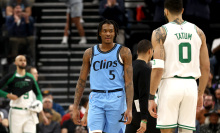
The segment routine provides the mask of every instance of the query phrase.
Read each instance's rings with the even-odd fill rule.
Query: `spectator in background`
[[[72,116],[72,110],[68,110],[71,112],[67,113],[71,116],[70,117],[69,119],[64,121],[62,127],[61,133],[75,133],[76,126],[73,121]],[[71,106],[73,110],[73,105],[71,105]]]
[[[43,122],[45,123],[40,123],[39,126],[39,133],[59,133],[61,132],[59,123],[55,121],[52,120],[53,116],[53,114],[51,110],[49,109],[44,109],[45,114],[49,122],[50,123],[47,123]]]
[[[27,54],[34,59],[35,59],[35,50],[33,33],[34,27],[34,21],[32,17],[27,15],[27,14],[22,12],[22,10],[21,5],[16,5],[13,11],[13,15],[11,16],[7,16],[6,19],[6,27],[8,31],[9,39],[9,43],[11,47],[12,52],[11,50],[12,57],[14,57],[18,55],[19,54]],[[27,48],[28,46],[28,50]],[[22,52],[24,53],[21,53]]]
[[[0,112],[0,133],[8,133],[8,129],[9,123],[7,118],[5,118],[3,112]]]
[[[0,42],[1,46],[0,53],[0,62],[1,60],[0,64],[2,65],[6,65],[7,63],[8,50],[9,50],[7,43],[8,42],[8,38],[3,35],[4,34],[3,27],[4,22],[5,24],[5,19],[3,17],[2,12],[0,12]],[[2,11],[2,8],[0,3],[0,11]]]
[[[86,131],[85,127],[81,126],[77,126],[75,130],[75,133],[87,133],[87,129]]]
[[[104,19],[113,20],[117,23],[119,27],[119,31],[118,35],[116,39],[116,42],[122,45],[124,45],[125,39],[125,32],[123,28],[127,25],[126,22],[125,11],[124,0],[102,0],[99,7],[99,12],[103,19],[104,21]]]
[[[164,14],[164,0],[152,0],[155,5],[155,11],[153,21],[156,22],[161,22],[165,23],[165,21],[164,17],[165,19]]]
[[[70,119],[71,117],[71,116],[73,109],[73,104],[72,104],[70,105],[69,106],[68,113],[63,116],[61,121],[61,125],[62,127],[63,122]]]
[[[211,66],[212,66],[214,70],[213,69],[214,73],[214,74],[218,75],[216,74],[220,75],[220,38],[217,38],[213,40],[211,51],[214,56],[213,55],[210,59]]]
[[[12,16],[14,11],[13,12],[14,9],[18,4],[21,5],[22,10],[23,14],[25,14],[27,16],[31,16],[32,12],[31,11],[31,7],[29,1],[30,0],[8,0],[7,6],[6,9],[6,15],[8,16]]]
[[[88,97],[84,97],[81,99],[81,103],[79,104],[81,104],[80,111],[80,118],[82,119],[85,113],[88,103],[89,100]]]
[[[37,82],[38,80],[38,76],[39,78],[38,72],[36,68],[37,67],[31,67],[33,66],[27,68],[27,72],[31,73],[34,77]]]
[[[220,133],[220,124],[218,122],[220,114],[217,110],[212,110],[205,114],[206,117],[210,117],[207,119],[209,119],[209,123],[207,124],[202,125],[200,128],[200,133]]]
[[[209,4],[213,1],[211,0],[185,0],[184,3],[185,1],[184,15],[184,19],[189,21],[190,22],[195,24],[202,29],[206,36],[206,37],[208,44],[210,44],[209,35],[209,25],[210,15],[210,11]]]
[[[216,109],[220,109],[220,88],[218,88],[215,92],[216,102],[216,106],[215,104]]]
[[[204,108],[201,110],[197,112],[196,116],[196,120],[198,120],[200,124],[200,125],[205,123],[205,118],[204,114],[208,113],[208,112],[214,108],[214,104],[215,104],[214,100],[214,96],[213,96],[209,94],[210,95],[206,95],[204,98],[204,100],[203,104]]]
[[[210,71],[209,78],[207,83],[206,90],[207,88],[214,97],[215,94],[215,88],[213,88],[213,82],[212,84],[213,76],[213,72],[211,68],[210,67]]]
[[[83,6],[82,0],[67,0],[67,5],[66,24],[64,32],[64,36],[62,42],[60,43],[65,44],[67,44],[68,38],[69,20],[70,22],[69,17],[70,14],[71,18],[71,25],[73,22],[78,30],[79,34],[81,38],[81,41],[80,39],[79,44],[86,44],[87,42],[85,35],[84,29],[81,23],[80,22],[80,17],[82,16]]]
[[[54,110],[61,114],[62,117],[65,113],[65,112],[62,106],[57,103],[53,102],[53,107]],[[52,92],[51,92],[48,90],[44,90],[42,93],[43,97],[50,97],[48,98],[52,99],[52,102],[53,100]]]
[[[45,97],[44,96],[43,103],[43,110],[48,109],[50,109],[53,115],[52,114],[52,119],[53,121],[57,121],[59,124],[61,121],[61,115],[59,113],[52,109],[53,101],[51,98]],[[42,114],[39,114],[39,122],[42,123],[43,122],[43,118]]]

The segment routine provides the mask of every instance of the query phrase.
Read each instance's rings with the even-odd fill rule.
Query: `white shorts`
[[[163,79],[160,84],[159,86],[158,97],[158,111],[157,126],[155,127],[162,129],[173,128],[177,127],[186,129],[191,130],[195,130],[196,112],[197,100],[198,94],[196,81],[193,79],[184,79],[174,78],[170,78],[168,79]]]
[[[13,109],[11,108],[9,112],[9,123],[10,133],[36,133],[36,123],[38,123],[35,119],[37,118],[37,114],[33,112],[27,110]]]

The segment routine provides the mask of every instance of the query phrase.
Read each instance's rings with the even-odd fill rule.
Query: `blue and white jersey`
[[[119,44],[115,44],[113,48],[110,50],[106,52],[101,51],[99,47],[99,45],[95,45],[92,50],[93,52],[92,58],[91,58],[90,77],[90,88],[93,90],[112,90],[122,88],[124,88],[125,84],[124,79],[124,70],[123,65],[120,61],[119,59],[120,57],[119,53],[122,46]]]

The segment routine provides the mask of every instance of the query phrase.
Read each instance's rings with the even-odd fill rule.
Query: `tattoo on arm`
[[[124,64],[124,71],[125,81],[126,97],[127,105],[128,109],[131,109],[132,108],[133,94],[133,74],[132,61],[132,57],[131,53],[129,49],[125,47],[123,47],[120,52],[120,54],[123,60]]]
[[[77,82],[75,93],[74,99],[74,103],[77,107],[79,104],[84,91],[85,85],[86,87],[86,82],[87,78],[90,68],[90,59],[92,56],[92,49],[90,48],[86,50],[83,57],[83,62],[80,73],[80,76]]]
[[[154,31],[155,33],[156,42],[160,45],[160,58],[163,59],[165,58],[165,52],[163,44],[165,41],[166,37],[166,33],[164,29],[160,27]]]
[[[204,40],[205,39],[205,35],[203,31],[199,28],[197,26],[197,32],[201,40]]]
[[[79,105],[81,97],[82,97],[83,92],[86,85],[86,80],[84,80],[80,78],[79,77],[77,84],[75,92],[74,104],[77,105]]]

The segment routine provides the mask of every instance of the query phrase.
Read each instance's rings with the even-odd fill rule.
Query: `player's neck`
[[[18,74],[22,76],[24,76],[26,74],[26,70],[24,69],[19,69],[18,67],[17,72]]]
[[[145,55],[142,54],[140,55],[138,55],[137,60],[142,60],[146,62],[147,64],[149,61],[149,55],[143,54]]]
[[[114,47],[115,43],[109,44],[101,43],[103,44],[99,45],[99,47],[101,51],[105,52],[110,50]]]
[[[176,16],[172,16],[169,18],[169,22],[174,22],[178,24],[181,24],[185,21],[182,19],[182,15],[176,15],[178,16],[174,15]]]

